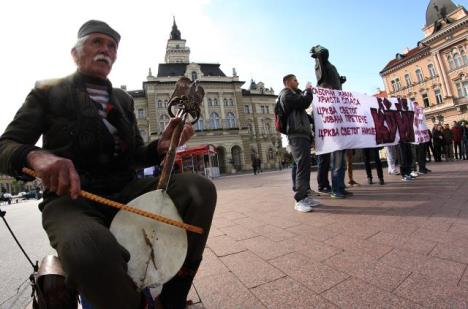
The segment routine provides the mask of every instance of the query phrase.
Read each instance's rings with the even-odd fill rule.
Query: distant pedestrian
[[[446,161],[452,160],[453,158],[453,135],[452,131],[449,126],[449,124],[445,124],[444,126],[443,133],[444,140],[445,154]]]
[[[433,130],[432,137],[433,135],[434,153],[434,161],[437,162],[441,162],[442,160],[442,154],[444,151],[444,138],[442,130],[443,130],[441,125],[439,124],[435,126],[435,130]]]
[[[462,151],[461,147],[462,139],[462,133],[463,135],[462,129],[456,121],[453,121],[452,133],[455,156],[456,161],[457,160],[462,159]],[[460,158],[459,156],[460,153]]]

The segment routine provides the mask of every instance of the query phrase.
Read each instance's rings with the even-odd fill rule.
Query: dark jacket
[[[286,131],[288,138],[301,137],[312,139],[310,120],[306,110],[311,104],[313,96],[311,90],[307,90],[303,93],[299,90],[294,91],[288,88],[284,88],[279,95],[280,102],[287,116],[287,126]]]
[[[78,73],[69,76],[61,79],[37,83],[35,88],[28,95],[25,102],[0,138],[0,173],[5,173],[20,179],[28,179],[21,171],[22,167],[26,166],[26,157],[29,152],[39,147],[34,146],[42,134],[44,149],[58,156],[72,160],[80,176],[83,189],[96,192],[110,191],[117,192],[130,180],[135,178],[135,169],[156,164],[161,160],[156,156],[157,140],[145,146],[139,132],[134,114],[134,106],[133,99],[124,91],[113,87],[109,81],[98,81]],[[121,143],[120,151],[116,157],[114,153],[114,139],[105,126],[97,111],[96,105],[88,96],[85,86],[86,82],[96,83],[101,82],[107,86],[110,94],[110,103],[113,108],[108,115],[108,120],[117,128]]]
[[[458,126],[456,127],[452,127],[452,129],[453,141],[457,143],[461,142],[462,138],[462,133],[463,135],[462,128]]]
[[[435,130],[434,129],[432,136],[433,134],[433,141],[435,145],[441,145],[445,143],[444,136],[442,132],[443,131]]]
[[[449,129],[444,128],[442,132],[442,135],[443,133],[445,143],[452,143],[453,141],[453,134],[451,130]]]

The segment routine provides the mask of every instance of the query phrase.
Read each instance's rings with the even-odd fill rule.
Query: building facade
[[[431,0],[426,11],[426,23],[423,29],[424,36],[414,49],[407,49],[402,53],[398,53],[395,58],[388,62],[380,74],[383,79],[386,91],[390,96],[407,98],[417,102],[424,107],[427,124],[429,128],[438,123],[449,123],[453,121],[468,120],[468,13],[462,5],[455,5],[451,0]]]
[[[186,45],[186,40],[181,38],[181,34],[174,22],[166,48],[165,62],[159,64],[157,74],[153,75],[150,69],[142,90],[129,91],[135,102],[135,111],[140,131],[145,141],[157,139],[169,121],[170,117],[167,110],[169,100],[178,79],[183,76],[198,81],[205,91],[205,95],[201,109],[201,115],[198,122],[194,124],[195,134],[187,144],[187,147],[196,146],[203,144],[213,144],[217,149],[220,169],[220,173],[234,173],[239,171],[252,169],[252,158],[256,156],[260,158],[263,168],[275,168],[279,166],[282,151],[281,136],[274,128],[274,107],[276,99],[273,89],[265,87],[263,83],[256,83],[252,80],[248,90],[240,88],[246,82],[240,81],[234,68],[231,76],[227,76],[220,68],[220,64],[190,62],[190,50]]]

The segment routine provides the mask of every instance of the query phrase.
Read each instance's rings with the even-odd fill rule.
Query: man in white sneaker
[[[299,83],[295,75],[289,74],[283,78],[283,83],[285,87],[279,94],[279,101],[285,113],[287,120],[286,132],[292,155],[296,164],[295,189],[295,210],[302,212],[308,212],[312,211],[314,206],[318,206],[320,202],[310,197],[310,188],[311,148],[312,136],[309,118],[306,112],[312,101],[312,87],[309,83],[303,93],[298,87]]]

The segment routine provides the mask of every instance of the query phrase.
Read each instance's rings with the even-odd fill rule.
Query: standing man
[[[468,122],[465,122],[463,126],[462,136],[463,145],[462,150],[463,148],[463,158],[464,160],[468,160]]]
[[[43,181],[45,188],[43,200],[39,207],[42,212],[42,222],[51,244],[56,250],[67,277],[67,284],[78,291],[95,309],[130,309],[145,308],[151,300],[146,300],[127,273],[127,263],[131,257],[129,252],[119,244],[108,228],[117,210],[79,197],[79,192],[83,189],[122,203],[126,203],[155,188],[158,180],[153,177],[137,179],[135,169],[160,164],[167,152],[173,130],[181,122],[180,118],[172,118],[159,139],[145,145],[137,127],[133,99],[125,91],[113,87],[107,78],[117,57],[120,35],[107,24],[101,21],[91,20],[82,25],[78,32],[78,39],[71,52],[78,70],[68,77],[37,83],[0,139],[0,171],[22,180],[32,180],[22,173],[22,167],[33,168]],[[207,178],[193,174],[172,175],[167,191],[184,222],[202,227],[205,232],[202,236],[188,233],[188,250],[184,264],[178,274],[163,286],[158,302],[166,308],[185,308],[187,295],[202,258],[216,203],[216,191],[214,186]],[[190,124],[185,124],[179,144],[185,143],[194,133]],[[42,135],[43,147],[34,146]]]
[[[453,134],[451,129],[450,128],[448,123],[444,125],[443,133],[444,139],[444,140],[445,153],[446,161],[452,160],[453,158]]]
[[[453,121],[452,134],[453,138],[453,142],[455,155],[455,159],[457,160],[462,159],[462,149],[461,145],[462,141],[462,133],[463,135],[462,129],[458,123],[459,122]],[[459,155],[460,153],[460,159],[459,157],[458,153]]]
[[[442,126],[443,125],[439,124],[435,126],[435,127],[432,134],[433,139],[434,151],[434,161],[437,162],[441,162],[442,160],[442,154],[444,150],[444,139]]]
[[[352,193],[345,190],[345,166],[346,158],[345,156],[346,150],[338,150],[329,154],[321,155],[319,156],[318,179],[323,180],[327,178],[323,173],[328,173],[329,165],[323,166],[326,164],[331,164],[332,185],[330,195],[333,198],[340,199],[345,198],[345,195],[351,195]],[[334,65],[329,62],[329,51],[322,46],[318,45],[311,48],[311,57],[315,59],[315,71],[318,87],[338,90],[342,90],[342,84],[346,82],[346,77],[339,75]],[[319,192],[321,184],[319,181]],[[324,157],[322,161],[322,156]]]
[[[318,206],[320,202],[308,196],[310,191],[311,151],[312,136],[309,118],[306,112],[312,101],[312,94],[311,85],[307,85],[304,92],[298,89],[299,83],[295,75],[289,74],[283,77],[283,83],[285,87],[279,94],[279,101],[287,117],[286,133],[291,150],[291,153],[296,164],[296,172],[294,189],[296,190],[294,197],[296,201],[295,206],[295,210],[302,212],[308,212],[312,211],[314,206]]]

